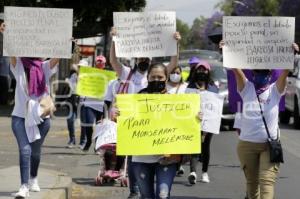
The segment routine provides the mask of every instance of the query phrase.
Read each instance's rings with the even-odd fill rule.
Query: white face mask
[[[170,80],[174,83],[176,83],[180,82],[181,79],[181,75],[174,73],[175,74],[170,74]]]

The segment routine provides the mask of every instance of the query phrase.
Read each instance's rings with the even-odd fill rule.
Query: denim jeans
[[[129,186],[130,193],[138,193],[139,191],[136,177],[135,176],[133,164],[135,164],[132,161],[132,156],[128,156],[128,162],[127,160],[128,170]]]
[[[76,111],[72,110],[70,111],[72,111],[69,118],[67,120],[67,124],[69,135],[69,144],[76,144],[75,131],[75,123],[74,125],[76,118],[77,115]]]
[[[163,165],[162,165],[158,163],[140,163],[134,162],[133,165],[134,172],[136,177],[141,196],[142,199],[169,199],[170,197],[170,193],[174,178],[176,174],[177,166],[177,164]],[[156,192],[154,189],[154,180],[156,176]]]
[[[41,139],[34,141],[36,142],[29,143],[25,129],[25,119],[20,117],[12,116],[12,129],[17,141],[19,149],[19,159],[21,178],[21,184],[28,184],[29,178],[30,177],[37,177],[38,173],[39,163],[40,165],[41,151],[41,147],[48,132],[50,128],[50,119],[48,118],[43,120],[45,121],[39,125],[38,126],[41,135]]]
[[[81,120],[82,134],[85,134],[86,141],[86,145],[88,149],[92,142],[93,127],[93,124],[97,121],[98,121],[103,117],[103,113],[99,111],[97,111],[89,107],[83,106],[82,105],[81,114]]]

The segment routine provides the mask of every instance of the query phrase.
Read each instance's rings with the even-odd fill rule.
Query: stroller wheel
[[[95,184],[96,186],[100,186],[103,185],[103,178],[98,176],[95,178]]]

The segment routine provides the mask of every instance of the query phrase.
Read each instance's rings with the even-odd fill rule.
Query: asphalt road
[[[82,153],[79,148],[69,149],[65,147],[68,140],[66,129],[66,122],[63,120],[54,120],[51,129],[44,145],[41,166],[45,168],[64,172],[70,175],[73,179],[74,184],[73,193],[73,198],[96,198],[126,198],[128,192],[126,188],[122,188],[118,185],[113,186],[97,187],[94,186],[94,178],[97,174],[98,169],[99,159],[92,149],[87,153]],[[239,165],[236,152],[236,147],[238,138],[235,132],[231,131],[223,131],[220,135],[213,136],[211,147],[211,160],[209,170],[209,174],[211,181],[208,185],[200,182],[193,186],[187,185],[187,178],[189,167],[185,166],[185,174],[181,177],[176,177],[172,190],[172,198],[177,199],[240,199],[244,197],[245,191],[244,177]],[[276,198],[281,199],[300,199],[298,192],[300,183],[300,131],[292,129],[289,125],[282,126],[281,134],[284,148],[285,164],[281,165],[280,173],[276,187]],[[18,164],[18,151],[15,139],[11,131],[9,117],[2,116],[0,119],[0,169]],[[201,163],[198,170],[201,171]],[[76,136],[79,137],[79,132]]]

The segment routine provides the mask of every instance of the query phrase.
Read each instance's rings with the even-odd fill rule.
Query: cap
[[[196,66],[195,68],[197,69],[198,68],[201,66],[202,66],[209,71],[211,70],[211,66],[210,65],[207,61],[201,60],[200,60]]]
[[[191,57],[189,60],[188,64],[196,64],[200,62],[200,59],[197,57]]]

